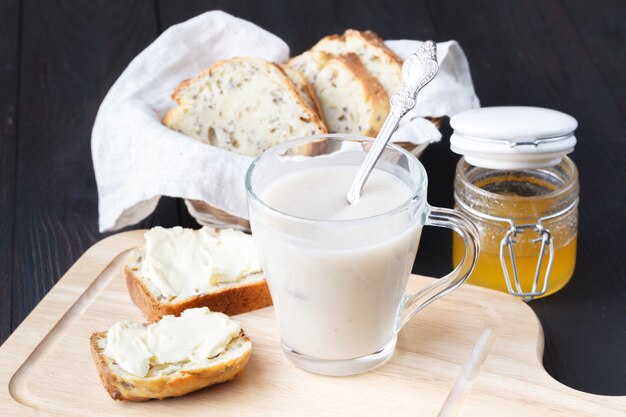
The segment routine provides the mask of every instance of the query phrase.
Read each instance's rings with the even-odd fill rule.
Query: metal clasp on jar
[[[536,297],[545,294],[548,288],[549,280],[554,257],[554,247],[550,230],[544,227],[544,222],[558,218],[568,213],[576,208],[579,201],[577,197],[570,205],[559,211],[550,215],[538,218],[536,223],[529,223],[516,225],[513,219],[495,216],[480,212],[474,209],[465,203],[455,194],[455,201],[462,209],[475,216],[489,221],[507,223],[510,227],[501,241],[500,246],[500,260],[508,292],[512,295],[520,297],[527,302],[532,300]],[[515,259],[514,246],[517,243],[514,238],[518,235],[524,233],[531,228],[538,234],[538,238],[532,240],[533,244],[541,242],[540,253],[539,253],[532,286],[530,291],[525,291],[521,287],[520,281]],[[538,291],[541,268],[547,247],[548,251],[548,263],[540,291]],[[513,276],[513,280],[510,276],[506,260],[505,252],[507,247],[511,261]]]
[[[512,295],[521,297],[525,301],[530,301],[535,297],[545,294],[548,288],[550,274],[554,258],[554,247],[550,231],[543,226],[541,218],[536,224],[529,224],[517,225],[511,220],[511,227],[505,235],[500,244],[500,260],[508,291]],[[514,246],[516,244],[515,237],[520,234],[524,233],[529,230],[533,230],[539,237],[531,241],[534,243],[540,243],[541,245],[538,257],[531,291],[524,291],[521,286],[515,259]],[[546,247],[549,255],[548,262],[540,291],[537,290]],[[513,274],[513,280],[509,274],[509,268],[506,261],[505,252],[507,248],[511,262],[511,267]],[[514,282],[515,288],[512,287]]]

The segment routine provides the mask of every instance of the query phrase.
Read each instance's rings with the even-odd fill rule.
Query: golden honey
[[[504,292],[508,292],[500,259],[499,248],[497,252],[489,252],[482,250],[472,275],[468,278],[467,283],[495,289]],[[573,275],[575,264],[577,237],[575,237],[562,247],[555,250],[553,263],[548,283],[548,289],[545,294],[536,298],[544,297],[552,294],[564,287]],[[535,253],[525,256],[516,256],[516,264],[522,289],[528,289],[532,288],[539,253],[537,249]],[[453,238],[453,263],[455,267],[460,263],[463,255],[463,241],[455,234]],[[542,263],[540,273],[539,286],[541,286],[547,269],[547,255]],[[510,265],[510,258],[507,253],[507,265]]]
[[[542,228],[549,232],[554,252],[552,265],[549,273],[547,291],[540,296],[550,295],[564,287],[573,275],[576,263],[578,182],[577,170],[573,162],[565,156],[559,165],[552,167],[519,171],[504,171],[475,167],[460,159],[455,182],[455,196],[456,208],[468,215],[477,226],[480,234],[480,254],[475,268],[467,282],[509,293],[500,257],[501,241],[513,226],[520,228],[514,236],[513,249],[517,274],[522,292],[530,292],[533,288],[538,262],[541,263],[535,291],[542,289],[548,266],[549,255],[547,247],[544,256],[540,259],[540,242],[534,241],[541,237],[538,231]],[[453,265],[459,265],[463,255],[463,242],[455,235],[453,239]],[[504,246],[505,262],[513,290],[517,290],[514,281],[514,273],[508,247]]]

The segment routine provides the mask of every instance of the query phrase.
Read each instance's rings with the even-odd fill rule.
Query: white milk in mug
[[[259,251],[273,301],[283,349],[288,358],[303,369],[329,375],[345,375],[363,372],[381,364],[394,353],[397,333],[405,322],[423,307],[460,285],[470,273],[476,258],[475,228],[460,215],[452,210],[432,208],[426,202],[427,177],[424,169],[414,156],[399,148],[388,146],[365,185],[359,203],[348,205],[346,194],[371,144],[371,139],[346,135],[326,135],[295,140],[268,150],[251,165],[246,178],[252,232]],[[467,244],[464,261],[449,275],[414,295],[405,294],[405,289],[416,254],[423,225],[428,224],[453,228]]]
[[[267,273],[283,343],[298,353],[323,359],[352,359],[379,351],[394,338],[397,313],[417,250],[422,226],[416,220],[400,233],[381,239],[376,237],[384,236],[394,220],[390,218],[370,222],[370,226],[345,233],[360,233],[360,240],[353,236],[339,237],[331,243],[325,238],[323,229],[316,231],[320,236],[286,236],[279,227],[262,227],[253,231],[267,268]],[[349,205],[346,199],[346,192],[358,170],[358,166],[338,165],[305,169],[275,180],[261,194],[261,200],[270,206],[288,215],[310,219],[336,222],[335,227],[341,228],[342,221],[380,215],[400,206],[411,198],[411,189],[391,174],[378,170],[373,171],[357,204]]]

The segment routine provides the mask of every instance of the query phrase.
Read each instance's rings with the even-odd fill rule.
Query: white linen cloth
[[[99,231],[114,230],[140,221],[154,210],[161,195],[204,201],[237,217],[248,218],[244,184],[244,176],[252,158],[231,153],[200,142],[165,127],[160,120],[174,104],[170,96],[175,87],[182,81],[209,67],[216,61],[238,56],[255,56],[276,62],[285,62],[289,56],[289,48],[283,40],[251,23],[220,11],[210,11],[168,29],[132,61],[109,91],[98,111],[92,134],[92,155],[99,196]],[[464,53],[455,41],[438,44],[439,74],[420,94],[415,108],[406,116],[397,133],[402,135],[402,139],[420,143],[438,141],[441,135],[434,125],[419,116],[450,116],[460,111],[479,106]],[[404,60],[420,45],[418,41],[399,40],[385,43]]]

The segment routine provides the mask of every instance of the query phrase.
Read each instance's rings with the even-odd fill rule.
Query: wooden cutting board
[[[373,415],[396,416],[567,416],[580,415],[609,416],[626,414],[626,397],[609,397],[583,393],[564,386],[549,376],[542,367],[543,333],[536,316],[523,302],[501,293],[467,285],[419,313],[400,333],[396,352],[390,361],[373,371],[352,377],[325,377],[299,370],[283,357],[278,342],[273,309],[269,308],[236,316],[253,342],[253,354],[247,369],[239,379],[179,398],[141,403],[116,402],[110,399],[101,384],[89,353],[88,338],[92,332],[105,330],[120,319],[142,320],[141,315],[131,302],[125,288],[122,269],[128,250],[143,243],[142,231],[132,231],[109,237],[90,248],[65,275],[0,348],[0,415],[12,417],[38,415],[73,416],[197,416],[201,415],[232,416],[356,416]],[[413,276],[408,288],[413,292],[430,282],[431,278]]]

